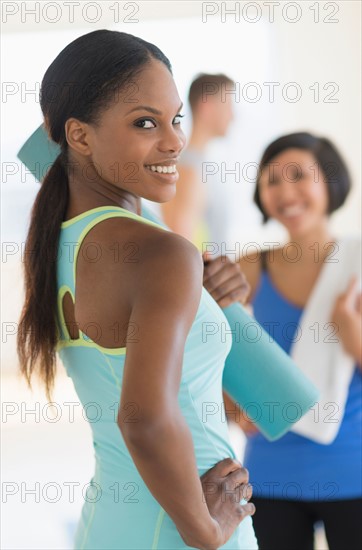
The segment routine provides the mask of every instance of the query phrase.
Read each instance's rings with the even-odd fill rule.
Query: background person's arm
[[[334,306],[331,319],[337,326],[338,330],[337,337],[339,337],[346,352],[354,358],[359,368],[362,369],[362,295],[359,289],[359,282],[357,277],[353,277],[350,281],[347,288],[343,293],[339,295]]]
[[[240,408],[239,404],[232,399],[227,392],[223,391],[223,395],[226,417],[227,415],[228,420],[232,421],[237,424],[246,435],[251,435],[256,433],[259,431],[257,427],[244,411]]]
[[[176,193],[174,198],[169,201],[162,204],[161,208],[163,219],[171,230],[191,241],[194,239],[197,226],[202,215],[202,207],[201,184],[198,180],[198,173],[192,166],[178,166],[179,178],[176,185]]]
[[[200,548],[216,548],[228,539],[245,515],[254,512],[251,503],[240,507],[239,500],[216,499],[214,518],[209,510],[198,473],[191,434],[178,405],[178,394],[181,377],[185,341],[198,307],[202,285],[202,261],[197,249],[185,240],[168,232],[164,237],[147,246],[147,256],[139,267],[139,278],[133,303],[129,326],[138,328],[138,342],[127,342],[127,353],[124,372],[118,423],[126,444],[138,470],[153,495],[173,520],[186,544]],[[238,476],[237,486],[245,482],[245,475],[240,467],[234,465],[231,480]],[[135,422],[129,422],[129,403],[136,407]]]

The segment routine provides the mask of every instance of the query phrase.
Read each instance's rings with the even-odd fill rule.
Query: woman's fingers
[[[211,291],[215,290],[217,287],[225,283],[230,277],[234,275],[238,268],[238,264],[234,264],[230,262],[230,260],[227,261],[217,258],[209,262],[204,268],[204,285],[207,286],[208,290]]]
[[[362,294],[361,292],[357,295],[356,302],[356,311],[360,314],[362,314]]]
[[[226,458],[216,464],[213,469],[212,468],[214,474],[220,477],[225,477],[234,472],[241,469],[242,467],[241,463],[238,460],[230,458]]]
[[[231,484],[225,482],[222,488],[222,500],[224,501],[228,498],[233,500],[239,503],[243,500],[248,501],[251,499],[253,493],[253,489],[250,483],[242,484],[235,487],[230,485]]]
[[[248,296],[250,292],[250,287],[247,283],[234,287],[230,285],[230,289],[224,294],[220,297],[216,298],[213,296],[216,301],[221,308],[224,308],[235,302],[240,302],[245,304]]]
[[[241,464],[237,459],[227,458],[220,461],[213,467],[206,471],[201,477],[202,482],[211,482],[215,481],[216,483],[220,483],[220,481],[231,473],[241,468]]]
[[[203,283],[205,287],[215,300],[218,302],[220,307],[224,307],[236,301],[245,302],[250,292],[250,286],[245,276],[241,270],[239,264],[231,262],[227,257],[219,257],[208,261],[204,268],[204,274]]]
[[[253,516],[256,510],[255,505],[252,503],[246,503],[248,504],[240,505],[240,513],[243,519],[247,516]]]
[[[249,483],[241,486],[240,487],[240,493],[241,499],[248,501],[251,499],[253,493],[253,489],[251,484]]]
[[[247,501],[252,497],[252,487],[249,483],[249,473],[247,469],[243,467],[239,461],[231,458],[227,458],[218,463],[201,477],[203,484],[218,486],[221,493],[221,499],[233,498],[235,502],[239,502],[243,499]]]
[[[234,489],[244,484],[248,484],[249,478],[249,474],[248,470],[243,467],[242,467],[237,470],[229,474],[227,478],[227,483],[229,487]]]
[[[358,291],[359,281],[357,276],[353,276],[350,280],[346,289],[339,297],[340,303],[349,310],[354,310],[356,305],[356,301],[358,296]]]

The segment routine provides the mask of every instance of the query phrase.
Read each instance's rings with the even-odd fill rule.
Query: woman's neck
[[[85,170],[82,171],[76,167],[68,179],[69,191],[69,198],[67,212],[67,216],[72,217],[96,207],[115,205],[126,209],[141,216],[141,198],[129,192],[119,188],[112,184],[96,176],[86,181],[83,175]]]
[[[323,262],[332,249],[327,243],[332,243],[336,240],[332,235],[329,225],[328,220],[325,220],[310,230],[310,231],[303,234],[296,234],[290,233],[289,238],[289,243],[293,243],[298,248],[301,259],[301,263],[305,264],[318,262]]]

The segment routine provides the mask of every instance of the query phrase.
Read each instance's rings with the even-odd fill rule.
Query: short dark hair
[[[191,84],[188,95],[188,101],[191,108],[192,112],[194,112],[196,107],[200,100],[204,95],[208,86],[216,86],[218,87],[224,84],[234,84],[233,80],[224,74],[220,73],[218,74],[214,74],[200,73],[193,81]]]
[[[306,132],[299,132],[286,135],[279,138],[272,142],[266,149],[263,154],[260,162],[254,195],[254,201],[263,215],[263,224],[267,221],[268,217],[261,204],[259,189],[259,182],[262,170],[278,155],[284,151],[291,148],[307,150],[313,154],[325,176],[328,192],[328,214],[332,213],[343,205],[347,197],[351,187],[351,182],[349,173],[346,164],[341,155],[333,143],[325,137],[318,137]]]

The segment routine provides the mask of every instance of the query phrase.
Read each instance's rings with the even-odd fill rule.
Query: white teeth
[[[303,212],[304,211],[304,207],[300,206],[290,206],[292,207],[287,207],[283,209],[282,210],[282,214],[287,217],[292,217],[297,216]]]
[[[162,166],[150,165],[152,166],[148,166],[153,172],[164,173],[168,173],[170,174],[176,172],[176,165],[166,166]]]

